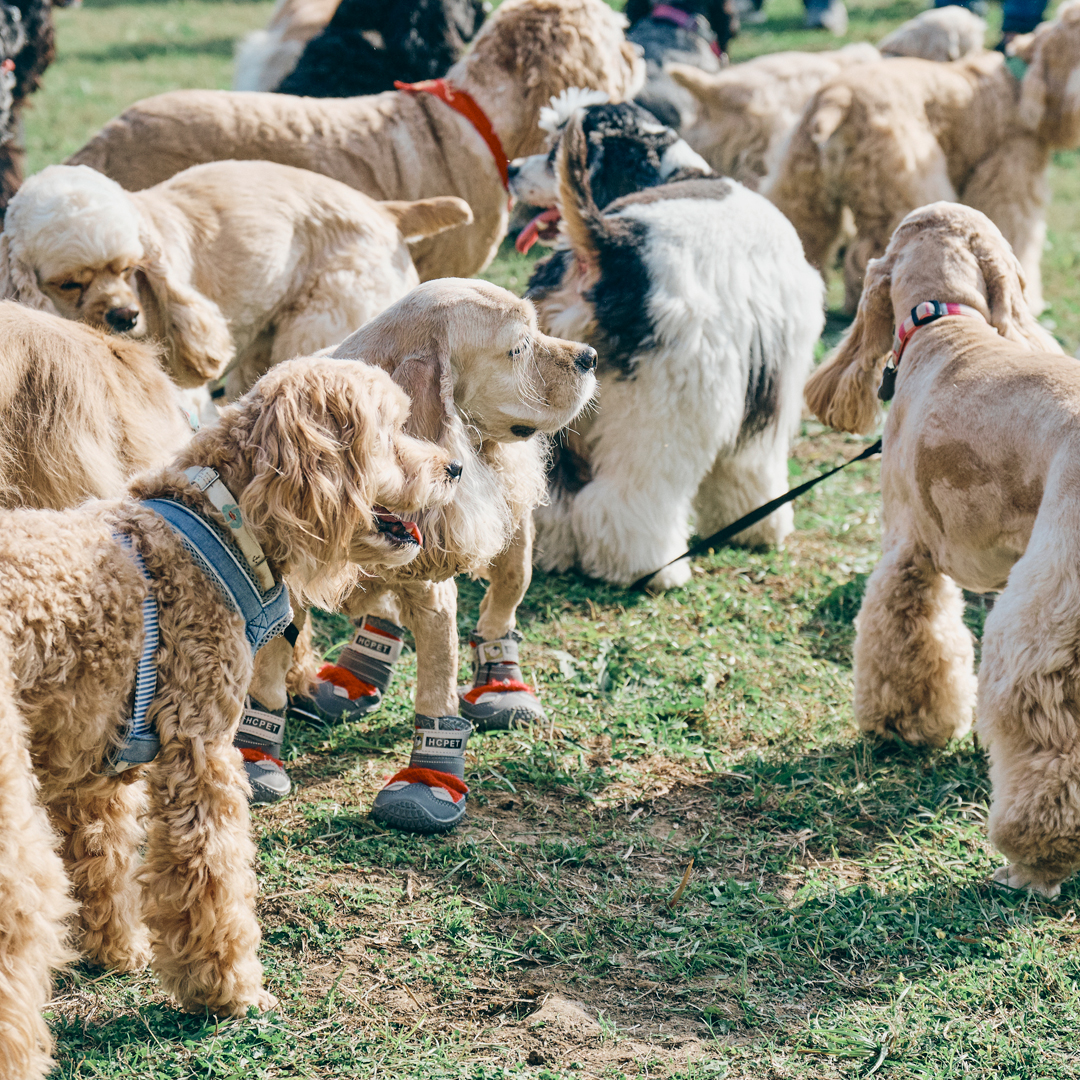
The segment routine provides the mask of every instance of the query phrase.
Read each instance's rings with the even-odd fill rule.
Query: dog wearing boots
[[[911,212],[897,228],[882,258],[870,261],[856,319],[841,346],[807,383],[807,403],[824,423],[844,431],[866,432],[877,422],[878,393],[893,398],[882,440],[883,556],[867,583],[854,646],[855,714],[861,729],[916,744],[942,745],[968,731],[975,710],[977,734],[990,753],[990,839],[1009,859],[994,880],[1052,898],[1080,864],[1080,691],[1077,554],[1080,531],[1080,364],[1066,356],[1030,314],[1021,265],[990,218],[960,204],[939,202]],[[973,674],[973,639],[964,624],[961,587],[978,592],[1003,590],[985,623],[978,680]]]
[[[406,514],[451,498],[459,468],[444,449],[404,434],[409,399],[381,370],[338,360],[300,358],[278,367],[183,450],[173,465],[133,480],[127,499],[90,500],[74,511],[16,510],[0,514],[0,831],[0,1070],[5,1080],[39,1080],[50,1066],[50,1036],[40,1013],[49,995],[51,970],[72,957],[64,923],[78,905],[77,947],[85,956],[114,970],[133,971],[151,963],[162,986],[185,1009],[228,1017],[273,1004],[263,987],[245,775],[233,743],[256,650],[290,621],[288,584],[297,600],[333,608],[363,573],[404,565],[420,552],[417,541],[383,525],[392,508]],[[145,858],[138,864],[146,821]]]
[[[542,708],[519,668],[515,612],[531,580],[532,510],[545,496],[546,433],[555,433],[573,420],[594,394],[596,354],[589,346],[541,334],[532,305],[504,289],[477,280],[445,279],[422,285],[343,342],[332,355],[383,367],[413,399],[408,431],[442,445],[464,468],[454,501],[416,519],[425,541],[422,555],[409,566],[365,579],[342,606],[360,624],[356,636],[336,661],[307,679],[310,707],[329,720],[358,718],[379,704],[402,646],[403,626],[412,632],[417,652],[416,733],[410,767],[396,774],[378,795],[371,813],[379,823],[409,831],[434,834],[454,827],[465,814],[464,752],[470,731],[510,726],[543,718]],[[490,581],[472,640],[475,670],[472,686],[457,686],[458,648],[455,574],[486,576]],[[280,666],[258,671],[251,694],[265,703],[283,701],[289,651],[279,645]]]

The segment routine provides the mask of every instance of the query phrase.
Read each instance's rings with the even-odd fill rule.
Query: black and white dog
[[[553,136],[552,152],[514,162],[511,187],[517,195],[561,213],[557,251],[537,265],[527,295],[536,304],[544,331],[586,341],[599,352],[599,408],[561,439],[549,476],[551,504],[537,512],[536,563],[547,570],[580,569],[613,583],[628,583],[685,550],[692,518],[705,536],[786,490],[789,447],[801,413],[803,387],[823,324],[823,285],[820,275],[806,262],[794,227],[765,198],[728,179],[718,179],[678,136],[634,104],[574,106],[565,100],[553,102],[552,113],[570,113]],[[792,509],[784,507],[737,538],[746,544],[779,544],[793,527]],[[653,589],[671,588],[687,581],[691,570],[684,559],[652,578]]]
[[[718,72],[727,61],[727,43],[739,30],[733,0],[671,0],[665,3],[654,0],[628,0],[623,12],[631,24],[626,38],[642,47],[647,65],[646,83],[635,100],[668,126],[680,130],[692,123],[697,115],[697,102],[691,93],[672,79],[664,70],[666,64],[675,62],[694,66],[711,73]]]

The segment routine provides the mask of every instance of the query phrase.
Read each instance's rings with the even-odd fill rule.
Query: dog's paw
[[[681,559],[666,567],[650,578],[646,586],[647,590],[651,593],[658,593],[684,585],[692,578],[692,568],[689,559]]]
[[[271,1011],[277,1008],[279,1001],[275,996],[265,989],[261,989],[258,994],[254,1006],[258,1011],[263,1013]]]
[[[1014,890],[1026,890],[1049,900],[1057,899],[1061,890],[1061,879],[1048,879],[1032,869],[1021,864],[1015,863],[998,869],[994,874],[992,879],[995,885]]]

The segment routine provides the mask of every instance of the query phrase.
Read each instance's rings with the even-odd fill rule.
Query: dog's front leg
[[[256,879],[253,869],[255,850],[250,834],[247,786],[239,753],[231,743],[240,715],[240,701],[231,704],[232,717],[221,716],[199,726],[213,734],[206,738],[186,733],[167,739],[151,767],[149,776],[150,810],[146,860],[142,872],[146,921],[152,932],[153,967],[165,989],[188,1011],[207,1010],[217,1015],[243,1015],[250,1006],[269,1008],[275,1001],[262,987],[262,969],[256,953],[261,933],[255,916]]]
[[[400,593],[404,620],[414,636],[417,658],[417,683],[415,710],[421,716],[433,717],[456,716],[458,712],[457,679],[459,645],[456,622],[457,589],[453,578],[438,583],[416,582],[403,586]]]
[[[142,970],[150,960],[149,938],[141,914],[142,901],[135,875],[143,832],[139,819],[145,807],[145,786],[117,777],[95,776],[74,787],[52,794],[46,781],[45,789],[51,820],[61,839],[61,853],[68,870],[80,911],[78,946],[87,958],[110,969],[127,972]]]
[[[963,622],[963,597],[955,582],[936,570],[927,552],[905,538],[886,538],[885,554],[870,577],[856,624],[857,633],[854,650],[855,714],[860,729],[887,737],[898,737],[911,744],[945,745],[950,739],[962,736],[970,728],[975,702],[974,652],[972,635]]]
[[[516,612],[531,582],[534,527],[531,515],[526,515],[519,525],[508,548],[494,559],[488,570],[490,584],[481,603],[476,629],[479,636],[486,640],[494,640],[506,637],[516,626]]]

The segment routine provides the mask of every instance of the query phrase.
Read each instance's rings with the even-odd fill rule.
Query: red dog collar
[[[910,316],[897,326],[891,352],[886,364],[878,392],[879,399],[883,401],[892,400],[897,368],[907,344],[917,329],[947,316],[965,316],[983,319],[982,314],[976,309],[964,304],[927,301],[917,304],[911,311]]]
[[[486,114],[472,96],[465,91],[453,87],[443,78],[413,83],[395,81],[394,88],[407,93],[426,93],[436,97],[467,119],[481,136],[493,155],[505,190],[509,193],[509,162],[499,138]]]

